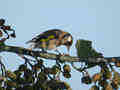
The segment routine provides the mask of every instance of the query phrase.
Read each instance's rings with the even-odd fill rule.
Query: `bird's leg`
[[[42,52],[45,53],[47,53],[47,51],[43,48],[42,47]]]
[[[55,52],[56,52],[60,55],[62,55],[58,50],[56,47]]]

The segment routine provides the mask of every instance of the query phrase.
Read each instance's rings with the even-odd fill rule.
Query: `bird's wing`
[[[33,40],[31,40],[26,43],[35,42],[39,42],[46,41],[54,39],[57,39],[59,35],[57,35],[62,33],[62,31],[58,29],[54,29],[46,31],[32,39]]]

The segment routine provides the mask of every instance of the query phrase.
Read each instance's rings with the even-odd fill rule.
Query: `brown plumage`
[[[31,46],[32,49],[37,48],[41,48],[41,49],[46,51],[47,50],[53,50],[58,51],[57,48],[59,46],[64,45],[68,48],[67,49],[69,53],[69,49],[72,44],[73,40],[72,35],[69,33],[59,29],[53,29],[46,31],[37,36],[31,40],[25,43],[32,43],[32,48]]]

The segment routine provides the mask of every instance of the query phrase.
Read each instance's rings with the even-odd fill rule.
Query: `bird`
[[[27,43],[33,43],[31,45],[31,49],[39,48],[42,49],[43,52],[47,52],[47,50],[53,50],[59,53],[60,55],[60,53],[57,48],[58,47],[62,45],[66,46],[68,53],[69,56],[70,47],[71,47],[73,42],[73,38],[71,34],[68,32],[63,31],[65,30],[57,29],[50,29],[38,35],[31,40],[30,40],[25,43],[29,44]]]

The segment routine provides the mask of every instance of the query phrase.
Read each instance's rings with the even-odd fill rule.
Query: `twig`
[[[30,50],[25,48],[15,46],[1,45],[0,46],[0,52],[9,52],[19,54],[25,55],[33,57],[35,57],[46,58],[43,60],[46,60],[47,59],[56,61],[58,59],[58,55],[51,53],[46,53],[39,51]],[[85,62],[89,63],[87,62],[95,64],[97,63],[98,64],[101,62],[106,62],[110,63],[111,62],[115,63],[116,61],[120,61],[120,57],[111,57],[97,58],[87,58],[83,57],[85,58],[80,58],[73,56],[61,55],[60,57],[59,55],[59,60],[62,62],[71,62],[69,63],[74,62]],[[114,58],[116,60],[111,60]]]
[[[2,76],[5,76],[6,69],[4,65],[5,64],[3,64],[1,59],[3,58],[0,56],[0,62],[2,74]]]

